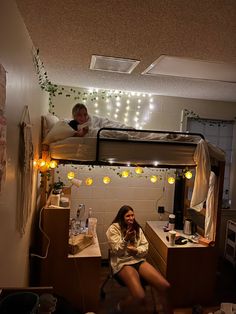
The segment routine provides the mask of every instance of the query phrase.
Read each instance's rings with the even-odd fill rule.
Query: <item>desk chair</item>
[[[121,287],[126,287],[125,283],[121,280],[120,280],[115,277],[114,276],[113,271],[111,265],[111,250],[108,250],[108,263],[109,271],[107,276],[102,284],[101,288],[100,289],[100,299],[103,300],[107,297],[106,296],[105,288],[108,282],[115,279]],[[151,295],[153,304],[153,314],[157,314],[156,307],[154,292],[152,287],[150,286]],[[145,291],[146,291],[146,287],[149,285],[145,280],[141,278],[141,283]]]

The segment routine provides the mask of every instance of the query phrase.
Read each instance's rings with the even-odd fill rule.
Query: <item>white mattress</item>
[[[129,163],[143,165],[148,165],[153,164],[157,161],[161,165],[194,165],[193,156],[196,146],[188,143],[179,143],[175,145],[171,142],[159,142],[157,145],[157,141],[151,140],[147,142],[137,141],[132,140],[126,141],[117,141],[117,139],[111,138],[107,138],[100,141],[99,161],[106,162],[112,161],[117,164],[124,164]],[[84,138],[76,137],[71,137],[64,140],[53,143],[50,146],[50,152],[53,159],[87,162],[94,162],[96,159],[96,138],[82,137]]]

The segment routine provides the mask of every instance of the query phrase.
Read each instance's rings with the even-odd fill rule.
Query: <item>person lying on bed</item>
[[[75,131],[75,132],[74,136],[83,137],[85,136],[92,137],[96,136],[97,132],[100,128],[106,127],[113,128],[127,128],[127,126],[117,121],[114,121],[109,119],[105,117],[101,117],[94,115],[89,115],[86,106],[83,104],[78,103],[73,107],[72,112],[73,120],[70,121],[69,124]]]
[[[69,124],[76,132],[75,132],[74,136],[82,137],[86,135],[87,134],[89,129],[88,126],[89,117],[86,106],[83,104],[78,103],[73,107],[72,112],[73,120],[70,121]]]
[[[148,251],[148,243],[142,229],[135,219],[134,211],[128,204],[121,207],[111,225],[107,230],[106,234],[111,251],[111,259],[110,261],[114,276],[118,282],[122,282],[128,288],[131,295],[118,303],[115,309],[113,309],[112,313],[122,313],[130,308],[140,307],[145,305],[145,292],[141,282],[145,282],[147,283],[157,290],[159,297],[158,299],[162,306],[163,311],[161,313],[169,314],[173,313],[169,299],[169,291],[170,285],[164,277],[150,264],[146,261],[145,257]]]

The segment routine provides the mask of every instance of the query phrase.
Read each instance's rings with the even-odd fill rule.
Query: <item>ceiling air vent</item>
[[[135,60],[122,58],[110,57],[104,56],[92,55],[90,66],[90,70],[104,71],[120,73],[130,74],[134,69],[140,62],[141,61]]]

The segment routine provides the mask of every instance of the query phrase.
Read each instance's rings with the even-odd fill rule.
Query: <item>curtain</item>
[[[6,163],[6,122],[5,111],[6,91],[6,72],[2,65],[0,63],[0,193],[4,182],[5,177]]]

